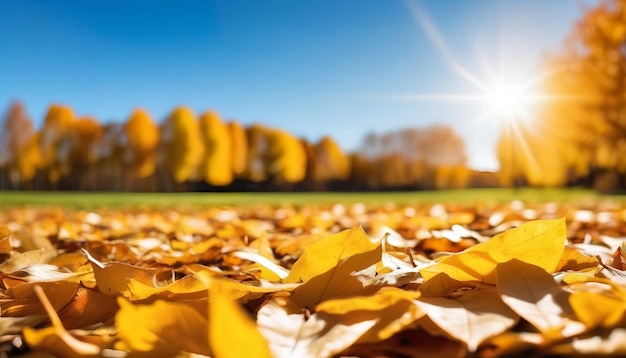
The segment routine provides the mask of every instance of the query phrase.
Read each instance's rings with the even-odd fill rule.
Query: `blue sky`
[[[314,141],[329,133],[348,151],[357,148],[365,134],[440,123],[454,126],[464,137],[471,165],[478,169],[497,169],[495,150],[499,126],[496,121],[478,120],[486,109],[484,103],[445,101],[411,100],[412,95],[439,94],[477,94],[477,88],[452,69],[443,52],[431,40],[415,14],[429,17],[455,60],[482,81],[492,71],[527,80],[541,71],[541,60],[546,51],[557,51],[584,7],[592,1],[438,0],[324,0],[118,1],[41,1],[2,1],[0,7],[0,107],[17,98],[23,102],[38,126],[50,102],[71,105],[79,116],[90,115],[104,121],[125,120],[134,107],[146,108],[159,122],[177,105],[186,105],[198,112],[214,108],[226,119],[236,119],[245,124],[257,122],[285,129]]]

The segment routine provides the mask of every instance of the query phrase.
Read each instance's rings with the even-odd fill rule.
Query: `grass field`
[[[59,192],[32,192],[22,191],[18,192],[0,191],[0,208],[19,206],[60,206],[75,209],[141,207],[214,206],[244,206],[260,204],[273,205],[292,204],[298,206],[308,204],[353,203],[359,202],[371,205],[383,204],[390,201],[402,204],[449,203],[469,204],[511,201],[517,199],[529,202],[579,202],[607,198],[623,200],[619,197],[607,197],[601,196],[592,191],[580,189],[505,189],[470,189],[435,191],[340,193],[210,193],[157,193]]]

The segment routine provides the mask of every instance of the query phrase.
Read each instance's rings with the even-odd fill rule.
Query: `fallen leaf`
[[[428,318],[449,335],[467,344],[468,349],[471,353],[476,351],[480,343],[487,339],[503,332],[515,325],[520,317],[501,300],[496,287],[482,285],[470,290],[463,290],[456,295],[448,296],[455,298],[441,297],[429,297],[422,295],[416,302],[419,308],[426,313]],[[446,275],[442,273],[434,277],[433,280],[447,280]]]
[[[585,325],[571,319],[573,314],[568,302],[568,294],[561,289],[552,276],[543,269],[537,266],[514,259],[507,262],[499,264],[497,268],[497,288],[503,301],[514,311],[533,325],[549,339],[557,339],[575,335],[585,331]]]
[[[527,223],[517,228],[512,229],[496,236],[484,243],[476,245],[458,254],[445,257],[435,265],[419,270],[426,281],[439,273],[444,272],[453,279],[461,281],[480,281],[491,284],[496,283],[495,271],[497,264],[508,261],[514,258],[538,266],[550,273],[554,271],[562,255],[566,238],[565,219],[558,219],[554,220],[538,220]]]
[[[53,326],[37,330],[29,327],[24,328],[23,333],[24,338],[31,349],[38,350],[51,353],[55,356],[72,358],[75,357],[94,357],[99,356],[102,350],[99,346],[83,341],[72,335],[65,329],[43,289],[39,285],[35,285],[34,290],[45,310]]]
[[[376,324],[378,318],[361,320],[347,319],[341,316],[315,313],[306,318],[305,311],[290,301],[282,299],[274,299],[262,306],[257,315],[257,322],[259,329],[269,344],[272,356],[279,358],[301,357],[306,358],[330,357],[344,350],[351,345]]]
[[[610,280],[605,278],[594,277],[578,274],[567,274],[563,280],[573,292],[569,295],[569,302],[578,319],[582,322],[590,329],[600,326],[607,328],[612,328],[623,322],[626,309],[626,293],[621,287]]]
[[[285,282],[292,283],[298,283],[305,282],[336,267],[340,261],[353,255],[374,250],[378,245],[371,242],[361,227],[343,231],[339,233],[318,241],[306,249],[306,250],[293,266],[291,271],[285,279]]]
[[[218,279],[208,281],[210,301],[209,299],[209,322],[208,341],[212,351],[216,357],[228,358],[249,357],[271,357],[269,346],[267,341],[259,331],[254,321],[231,296],[231,289],[228,282]]]
[[[0,316],[18,316],[39,315],[46,314],[45,307],[41,303],[41,299],[37,293],[36,287],[44,292],[50,305],[55,311],[59,310],[69,303],[74,297],[79,287],[77,283],[62,281],[55,282],[27,283],[12,288],[5,291],[5,296],[10,299],[0,301]]]
[[[407,291],[394,287],[384,287],[372,295],[366,296],[355,296],[347,298],[330,300],[325,301],[317,305],[315,309],[316,313],[324,313],[332,315],[345,315],[346,317],[336,319],[349,321],[353,316],[355,320],[377,320],[376,324],[361,337],[358,340],[359,343],[370,342],[375,342],[385,340],[413,323],[424,315],[424,314],[413,301],[420,296],[420,292]]]
[[[346,297],[360,293],[364,288],[370,284],[376,275],[376,263],[381,260],[382,249],[380,244],[372,250],[355,254],[347,257],[337,262],[335,266],[317,276],[310,278],[304,283],[294,289],[291,299],[302,308],[307,307],[311,308],[320,302],[332,298],[339,298]],[[311,265],[317,265],[316,263],[310,262]],[[309,271],[316,270],[314,268]]]
[[[87,257],[93,269],[98,288],[102,293],[109,294],[116,294],[120,292],[128,290],[127,279],[135,279],[147,285],[152,285],[156,287],[167,284],[160,284],[157,275],[161,274],[158,269],[140,267],[120,262],[111,262],[103,263],[91,256],[88,251],[82,249],[83,252]],[[164,278],[167,280],[173,278],[173,273],[170,269],[170,273],[165,272]]]
[[[115,317],[115,325],[120,340],[134,353],[149,356],[172,357],[183,351],[196,354],[212,355],[208,342],[208,321],[194,309],[183,303],[163,301],[159,300],[147,305],[136,305],[119,296],[118,303],[120,308]]]

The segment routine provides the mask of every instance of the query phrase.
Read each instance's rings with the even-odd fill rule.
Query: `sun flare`
[[[503,84],[495,86],[487,91],[484,96],[488,109],[497,120],[507,121],[518,120],[526,115],[533,103],[533,95],[523,86],[508,84]]]

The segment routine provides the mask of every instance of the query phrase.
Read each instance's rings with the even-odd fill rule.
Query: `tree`
[[[268,179],[268,171],[266,167],[268,162],[269,138],[271,130],[259,124],[254,124],[246,129],[246,136],[248,145],[247,156],[247,163],[246,168],[242,176],[245,179],[254,182],[262,182]]]
[[[64,162],[68,163],[70,177],[68,177],[69,185],[74,189],[95,189],[95,173],[92,172],[93,166],[98,159],[97,146],[103,135],[103,127],[94,117],[82,117],[73,121],[70,128],[61,141],[61,146],[63,149],[60,153],[60,160]]]
[[[303,181],[306,176],[307,160],[306,149],[300,140],[284,130],[274,129],[269,132],[268,140],[267,161],[266,169],[269,177],[279,184],[286,183],[297,183]]]
[[[16,101],[11,103],[4,117],[0,143],[0,165],[4,165],[14,188],[20,183],[32,180],[40,163],[40,152],[37,143],[38,138],[35,133],[32,121],[21,102]]]
[[[124,126],[120,123],[113,122],[106,124],[103,128],[102,139],[97,143],[96,150],[98,157],[96,165],[97,183],[97,187],[102,190],[122,190],[126,171],[124,170],[124,158],[128,149],[125,143],[125,131]]]
[[[67,141],[62,140],[67,137],[74,119],[74,112],[70,107],[56,104],[51,104],[43,121],[43,127],[41,128],[39,137],[42,156],[42,167],[48,179],[51,183],[56,184],[62,176],[66,174],[69,170],[69,163],[66,161],[68,152]]]
[[[129,116],[124,126],[124,132],[128,147],[126,151],[126,162],[130,164],[133,172],[137,177],[144,178],[152,175],[155,170],[155,155],[159,140],[159,134],[158,127],[147,112],[142,109],[136,109]]]
[[[70,141],[68,158],[72,167],[76,168],[80,168],[88,166],[94,162],[97,158],[96,145],[102,136],[103,130],[102,126],[94,117],[81,117],[73,122],[70,131],[69,139]]]
[[[554,73],[547,84],[548,91],[558,96],[559,100],[549,103],[543,114],[544,128],[543,137],[552,142],[564,163],[561,167],[565,177],[569,172],[579,176],[591,175],[594,179],[601,179],[602,175],[626,174],[626,0],[609,0],[600,2],[597,6],[588,10],[576,24],[566,41],[564,50],[548,59],[547,63]]]
[[[202,160],[201,171],[203,179],[209,184],[217,186],[223,186],[231,184],[233,180],[233,157],[231,137],[228,127],[222,121],[217,113],[213,111],[208,111],[200,116],[200,131],[204,144],[205,152]]]
[[[240,176],[244,173],[246,169],[248,150],[248,143],[245,129],[243,127],[238,121],[231,121],[226,125],[230,136],[232,159],[232,170],[236,176]]]
[[[327,182],[337,180],[346,180],[350,173],[350,160],[347,155],[343,152],[340,146],[329,136],[325,136],[314,146],[314,152],[315,156],[313,159],[314,163],[313,180],[321,182]]]
[[[202,159],[203,151],[203,144],[200,136],[199,125],[192,111],[185,107],[180,106],[174,109],[167,118],[161,127],[160,136],[162,140],[162,151],[164,164],[170,170],[174,180],[178,183],[198,178],[199,166]]]
[[[364,140],[358,157],[354,157],[353,165],[358,165],[358,170],[369,173],[367,178],[358,179],[362,185],[371,188],[385,187],[390,188],[408,187],[431,188],[436,187],[436,168],[441,166],[448,167],[466,167],[467,156],[465,152],[464,143],[461,137],[457,135],[451,127],[438,125],[421,129],[411,128],[380,134],[368,134]]]
[[[553,136],[544,127],[545,123],[539,123],[532,123],[532,126],[519,125],[514,128],[505,128],[497,144],[497,153],[500,166],[498,173],[500,184],[506,186],[515,186],[522,182],[534,186],[548,186],[552,187],[564,185],[567,181],[567,167],[559,148],[554,145]]]

